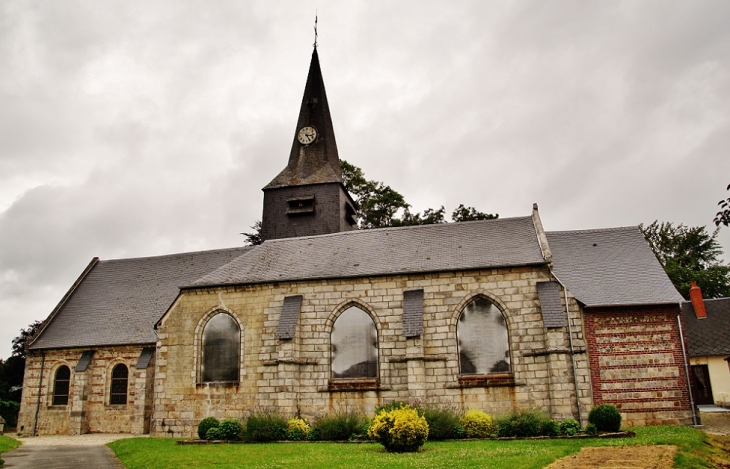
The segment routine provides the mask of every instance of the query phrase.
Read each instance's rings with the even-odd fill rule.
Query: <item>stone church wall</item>
[[[677,319],[678,307],[652,308],[623,308],[589,309],[585,315],[585,326],[590,358],[593,389],[594,404],[610,403],[616,405],[623,415],[623,425],[688,424],[692,423],[686,376]]]
[[[75,372],[75,367],[85,349],[46,350],[42,355],[38,350],[27,357],[24,380],[24,386],[18,425],[19,432],[25,436],[32,435],[37,413],[36,435],[75,435],[89,433],[128,433],[141,434],[149,431],[154,362],[145,370],[136,370],[135,366],[143,346],[119,346],[114,347],[97,348],[86,370],[82,372]],[[128,367],[127,404],[109,405],[112,368],[121,362]],[[70,369],[70,377],[68,401],[67,405],[53,405],[54,379],[58,368],[64,365]],[[39,401],[39,382],[42,362],[43,370]]]
[[[376,406],[391,401],[420,399],[428,403],[475,407],[496,414],[520,408],[542,408],[558,419],[577,415],[572,366],[568,346],[567,328],[545,329],[539,307],[536,282],[550,280],[546,267],[516,268],[434,274],[373,277],[214,288],[184,291],[160,323],[151,433],[155,435],[194,436],[197,423],[206,416],[241,418],[256,408],[275,408],[288,415],[298,414],[309,418],[346,406],[355,406],[371,414]],[[508,323],[512,373],[492,376],[460,376],[456,328],[462,309],[478,295],[489,299],[502,310]],[[353,304],[370,313],[377,327],[379,357],[378,380],[331,381],[330,376],[330,334],[337,315]],[[209,318],[221,311],[227,312],[239,322],[242,331],[240,380],[236,383],[200,383],[201,330]],[[591,385],[579,310],[571,299],[571,320],[574,334],[579,392],[584,410],[591,405]],[[403,333],[403,291],[423,288],[423,335],[407,339]],[[278,340],[275,335],[285,296],[303,295],[295,336],[290,340]]]

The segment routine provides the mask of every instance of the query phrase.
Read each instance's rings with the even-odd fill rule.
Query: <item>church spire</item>
[[[290,155],[287,167],[264,188],[265,190],[280,187],[327,183],[341,183],[342,179],[336,142],[329,108],[319,62],[318,54],[315,41],[315,47],[312,54],[310,66]]]

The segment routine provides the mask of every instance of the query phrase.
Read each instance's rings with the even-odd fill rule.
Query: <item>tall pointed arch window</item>
[[[218,313],[210,319],[204,328],[202,339],[202,357],[201,376],[203,382],[239,381],[241,332],[237,321],[227,313]]]
[[[70,370],[68,366],[62,365],[56,370],[54,378],[54,383],[52,405],[67,405],[69,396],[70,384]]]
[[[333,324],[331,335],[331,360],[332,378],[339,379],[378,378],[378,344],[377,331],[372,318],[363,310],[354,305],[343,312]]]
[[[109,403],[112,405],[121,405],[127,403],[128,385],[128,369],[126,365],[122,364],[116,364],[112,371],[112,376],[110,390],[110,396]]]
[[[470,302],[463,310],[457,324],[457,334],[459,353],[460,375],[485,375],[495,373],[509,373],[511,369],[508,330],[506,320],[499,308],[487,299],[479,297]]]

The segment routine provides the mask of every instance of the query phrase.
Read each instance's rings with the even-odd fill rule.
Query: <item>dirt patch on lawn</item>
[[[585,447],[577,454],[563,458],[550,465],[545,469],[664,469],[673,467],[677,447],[668,445],[656,445],[650,446],[604,447]]]

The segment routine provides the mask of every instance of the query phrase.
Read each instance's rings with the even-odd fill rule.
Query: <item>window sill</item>
[[[328,385],[325,391],[334,392],[354,392],[363,391],[384,390],[380,387],[378,379],[340,379],[336,380],[331,380]]]
[[[48,405],[47,408],[49,410],[64,410],[68,409],[69,405],[67,404],[50,404],[52,405]]]
[[[127,409],[129,404],[125,403],[126,404],[105,404],[105,408],[111,410],[125,410]]]
[[[240,383],[239,381],[214,381],[212,382],[202,382],[196,383],[196,387],[201,388],[207,387],[212,388],[227,388],[238,387]]]
[[[519,385],[515,381],[514,376],[510,374],[495,374],[493,375],[463,375],[458,377],[458,383],[457,388],[497,387],[511,387]]]

